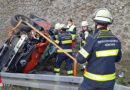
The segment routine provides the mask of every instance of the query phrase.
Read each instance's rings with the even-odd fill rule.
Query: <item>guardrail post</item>
[[[31,87],[27,87],[26,90],[31,90]]]

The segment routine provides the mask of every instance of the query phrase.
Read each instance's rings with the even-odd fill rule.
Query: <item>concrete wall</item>
[[[122,59],[123,61],[117,65],[117,68],[124,72],[129,76],[130,76],[129,72],[130,65],[129,67],[130,62],[129,58],[130,58],[130,17],[130,0],[0,0],[0,32],[1,30],[0,37],[0,43],[3,43],[7,38],[8,32],[11,27],[10,22],[11,15],[12,16],[16,14],[20,14],[29,15],[30,13],[34,13],[39,16],[46,19],[47,20],[53,24],[51,25],[53,25],[58,22],[62,23],[66,23],[68,18],[72,18],[74,22],[77,27],[77,30],[79,33],[81,21],[87,19],[91,25],[93,24],[93,20],[92,19],[94,11],[95,11],[99,8],[108,8],[111,12],[113,16],[114,20],[113,26],[112,24],[110,27],[110,28],[115,35],[121,40],[122,44],[123,57]]]

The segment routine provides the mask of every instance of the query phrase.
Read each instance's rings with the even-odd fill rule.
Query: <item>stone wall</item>
[[[91,24],[89,25],[93,25],[93,21],[92,19],[94,11],[95,11],[99,8],[106,8],[110,10],[113,16],[114,20],[113,25],[110,26],[110,28],[115,35],[120,39],[122,43],[122,47],[123,55],[122,62],[118,64],[117,69],[119,66],[119,69],[122,68],[123,72],[130,72],[130,71],[128,71],[130,68],[130,59],[129,61],[130,55],[130,13],[130,0],[0,0],[0,32],[1,30],[0,37],[0,43],[3,43],[7,38],[8,32],[11,27],[10,23],[10,19],[13,15],[18,14],[23,14],[28,16],[31,13],[33,13],[49,21],[53,25],[58,22],[67,24],[67,19],[71,17],[77,27],[77,31],[79,32],[81,28],[80,26],[82,20],[89,20],[87,21]]]

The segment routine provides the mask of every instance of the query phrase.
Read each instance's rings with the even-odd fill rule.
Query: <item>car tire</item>
[[[29,18],[23,15],[16,15],[12,17],[11,20],[11,24],[14,28],[16,26],[20,19],[24,20],[22,21],[26,21],[29,22],[32,26],[33,23]],[[22,22],[18,28],[21,30],[30,30],[31,28],[23,22]]]

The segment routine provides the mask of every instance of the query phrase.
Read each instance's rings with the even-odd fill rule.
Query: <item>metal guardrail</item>
[[[1,73],[2,82],[6,84],[16,85],[20,86],[31,87],[36,88],[40,88],[55,90],[78,90],[78,87],[79,85],[82,81],[82,77],[75,77],[59,76],[50,75],[38,74],[26,74],[10,73]]]
[[[60,76],[49,75],[39,74],[27,74],[11,73],[0,73],[2,80],[3,83],[8,84],[22,86],[26,87],[39,88],[47,89],[52,90],[78,90],[78,87],[81,82],[82,82],[83,78],[84,77],[76,77]],[[123,86],[121,85],[117,85],[116,83],[115,88],[115,90],[130,90],[130,87]]]

